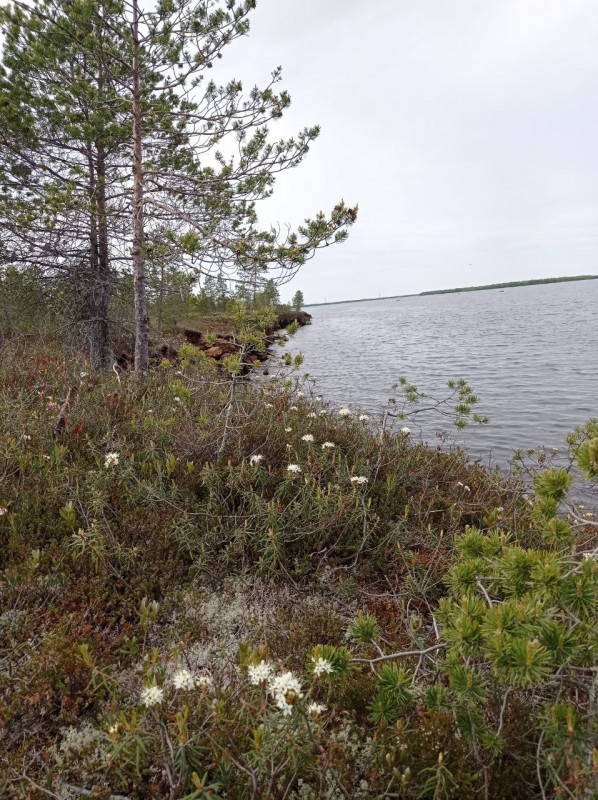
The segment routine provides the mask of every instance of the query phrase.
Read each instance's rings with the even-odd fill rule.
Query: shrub
[[[60,352],[32,348],[2,366],[0,412],[5,422],[0,451],[3,466],[0,487],[0,621],[5,667],[0,676],[2,735],[7,767],[1,791],[9,797],[30,795],[219,798],[404,797],[531,798],[553,791],[585,799],[596,789],[596,678],[598,575],[595,521],[567,501],[571,473],[549,468],[537,475],[533,501],[522,482],[484,469],[457,450],[430,450],[400,431],[327,406],[286,378],[262,385],[228,377],[186,350],[181,364],[160,366],[142,384],[131,376],[89,374],[84,360],[66,362]],[[590,428],[572,435],[571,452],[585,471],[595,435]],[[56,416],[71,385],[79,388],[61,433],[52,434]],[[467,384],[454,384],[461,403],[474,403]]]

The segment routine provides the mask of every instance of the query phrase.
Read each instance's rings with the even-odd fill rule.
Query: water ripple
[[[392,385],[402,374],[429,394],[441,394],[448,378],[465,377],[481,399],[479,410],[491,417],[491,425],[455,435],[473,454],[505,461],[516,447],[560,447],[571,428],[598,414],[598,372],[596,368],[598,349],[598,280],[447,295],[405,298],[307,308],[313,316],[313,325],[300,330],[284,349],[305,354],[305,369],[318,380],[319,392],[338,404],[348,403],[372,413],[379,412],[393,392]],[[423,438],[434,439],[436,426],[423,423]]]

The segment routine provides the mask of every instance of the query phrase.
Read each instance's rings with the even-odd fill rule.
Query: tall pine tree
[[[276,92],[281,70],[275,70],[265,88],[245,93],[238,79],[218,87],[207,75],[228,44],[249,31],[248,15],[255,6],[254,0],[161,0],[149,11],[136,1],[99,3],[32,0],[30,7],[19,2],[9,21],[20,33],[12,35],[4,76],[15,133],[13,151],[23,158],[22,127],[14,122],[20,85],[38,31],[48,38],[63,36],[64,58],[56,46],[54,62],[44,62],[40,51],[39,93],[45,88],[51,103],[56,104],[56,87],[52,77],[72,61],[78,94],[67,96],[77,110],[89,84],[109,93],[96,101],[103,127],[96,129],[96,116],[83,128],[86,148],[96,153],[98,143],[110,142],[99,184],[105,188],[106,206],[95,213],[98,191],[79,153],[76,168],[85,177],[73,185],[80,191],[83,183],[93,187],[85,204],[77,193],[77,201],[87,217],[94,208],[96,231],[106,230],[107,248],[114,247],[114,262],[122,269],[128,259],[133,271],[136,318],[135,367],[141,374],[147,370],[149,329],[146,280],[146,243],[155,228],[176,231],[181,263],[192,264],[200,273],[243,282],[260,275],[260,281],[273,280],[277,285],[288,280],[318,249],[343,240],[357,213],[340,201],[328,217],[321,212],[291,232],[260,229],[255,203],[271,195],[277,173],[300,164],[320,130],[315,126],[288,140],[271,141],[268,125],[282,116],[291,101],[286,91]],[[37,171],[44,158],[44,116],[40,117],[40,98],[27,107],[32,136],[29,160]],[[60,152],[69,146],[72,131],[58,120],[62,112],[55,114],[53,146]],[[8,192],[9,217],[24,199],[30,184],[28,176]],[[72,182],[67,181],[60,191],[60,211],[72,213]],[[29,226],[39,224],[45,213],[43,203],[30,215]],[[93,225],[89,227],[86,256],[90,261],[94,252]],[[39,197],[52,196],[45,183]],[[71,125],[64,98],[65,120]]]

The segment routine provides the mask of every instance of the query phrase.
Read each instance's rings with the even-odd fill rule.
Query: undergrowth
[[[7,797],[250,798],[523,798],[595,796],[598,754],[594,747],[598,706],[596,610],[598,602],[597,524],[566,504],[570,473],[556,468],[537,474],[535,489],[472,462],[457,448],[432,450],[413,440],[407,427],[395,431],[356,412],[332,408],[290,381],[235,384],[188,346],[176,366],[166,362],[142,382],[131,375],[100,375],[56,350],[32,346],[4,359],[0,390],[0,586],[2,795]],[[570,446],[589,478],[595,477],[596,429],[590,426],[571,437]]]

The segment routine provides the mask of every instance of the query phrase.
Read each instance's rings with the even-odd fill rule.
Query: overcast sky
[[[283,65],[283,86],[291,93],[292,105],[282,122],[272,128],[277,138],[318,122],[323,131],[303,164],[279,178],[274,196],[263,205],[263,222],[298,223],[321,209],[327,211],[340,199],[360,205],[359,217],[347,242],[320,252],[281,293],[284,301],[299,287],[310,302],[412,293],[429,289],[552,276],[598,273],[598,0],[258,0],[249,38],[234,43],[225,54],[218,74],[242,79],[245,87],[264,84],[274,66]]]

